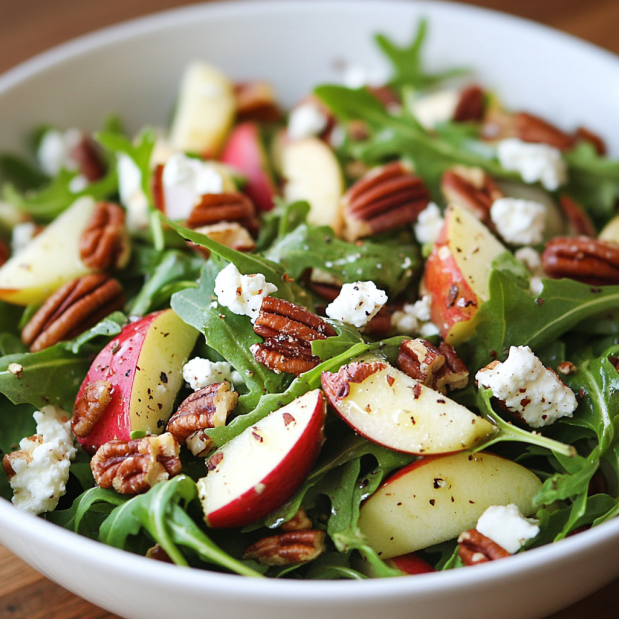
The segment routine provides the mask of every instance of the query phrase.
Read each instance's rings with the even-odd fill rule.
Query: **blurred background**
[[[175,7],[195,3],[188,0],[55,0],[0,0],[0,73],[22,61],[46,49],[69,39],[124,20]],[[502,11],[549,25],[592,42],[619,54],[619,38],[616,33],[619,22],[619,1],[611,0],[480,0],[464,3]]]

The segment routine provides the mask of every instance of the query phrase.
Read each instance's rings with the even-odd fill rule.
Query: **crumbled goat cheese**
[[[429,130],[433,129],[437,124],[450,121],[453,117],[460,99],[460,92],[455,89],[446,89],[438,92],[420,97],[412,102],[412,112],[422,126]]]
[[[426,208],[419,214],[414,229],[417,240],[420,244],[431,243],[435,243],[444,224],[444,220],[438,207],[434,202],[430,202]]]
[[[336,319],[359,328],[364,327],[379,311],[387,301],[387,296],[385,292],[377,288],[372,281],[344,284],[338,296],[326,309],[326,313],[331,319]]]
[[[182,153],[176,153],[170,157],[163,169],[162,180],[166,214],[172,219],[186,219],[202,195],[222,193],[224,188],[223,178],[209,163],[195,158],[188,157]]]
[[[287,134],[290,139],[296,140],[314,136],[321,134],[326,128],[328,123],[328,119],[318,105],[312,102],[306,102],[293,109],[290,114],[288,122]]]
[[[26,222],[15,225],[12,231],[11,242],[11,248],[13,255],[17,254],[20,252],[31,242],[35,235],[36,229],[36,225],[32,222]]]
[[[267,282],[263,274],[241,275],[234,264],[230,264],[217,275],[215,282],[215,291],[220,305],[227,307],[235,314],[249,316],[253,323],[258,316],[263,299],[278,290],[276,286]]]
[[[394,312],[392,316],[392,326],[398,333],[406,335],[414,335],[419,334],[425,337],[438,334],[439,330],[437,326],[430,321],[431,316],[430,311],[430,307],[431,299],[430,295],[425,295],[413,304],[404,304],[403,310]]]
[[[232,382],[232,366],[226,362],[213,362],[207,359],[196,357],[187,362],[183,367],[182,373],[184,379],[195,392],[212,384],[225,381]]]
[[[530,247],[524,247],[517,250],[514,255],[516,259],[523,263],[528,269],[532,275],[529,286],[530,292],[533,296],[539,296],[543,291],[543,286],[542,277],[547,277],[542,265],[539,253]]]
[[[68,186],[69,190],[73,193],[78,193],[82,191],[87,187],[89,183],[87,178],[83,174],[78,174],[70,181]]]
[[[518,507],[513,503],[506,506],[492,506],[486,509],[478,521],[476,528],[479,532],[499,545],[512,554],[518,552],[528,540],[535,538],[540,533],[539,520],[525,518],[520,512]]]
[[[539,359],[533,354],[528,346],[512,346],[507,359],[492,369],[484,368],[475,375],[479,385],[491,389],[494,397],[504,402],[509,410],[519,414],[529,426],[536,428],[548,425],[563,416],[572,416],[577,404],[575,396],[571,389],[565,385],[553,371],[545,368]]]
[[[491,219],[500,235],[508,243],[515,245],[534,245],[542,242],[546,219],[546,206],[534,201],[506,197],[496,200],[492,204],[490,212]]]
[[[310,277],[310,281],[317,283],[341,287],[342,285],[342,281],[332,275],[328,272],[318,268],[313,268]]]
[[[48,406],[33,415],[37,425],[37,432],[35,436],[22,439],[20,443],[20,457],[11,458],[11,467],[15,473],[9,482],[14,493],[12,501],[20,509],[37,514],[55,509],[61,496],[65,494],[69,475],[70,461],[76,456],[76,450],[73,444],[73,438],[67,414],[53,406]]]
[[[50,129],[44,134],[37,151],[37,158],[42,169],[46,174],[53,177],[58,175],[62,169],[73,171],[78,169],[79,165],[72,155],[72,150],[82,141],[82,133],[77,129],[70,129],[64,132],[59,131],[54,129]]]
[[[528,143],[515,138],[510,138],[500,141],[497,147],[497,153],[500,164],[506,170],[519,172],[525,183],[533,183],[540,181],[544,188],[550,191],[554,191],[567,180],[566,166],[559,150],[546,144]]]
[[[149,223],[148,210],[148,200],[141,186],[141,173],[139,168],[128,155],[122,154],[118,157],[117,167],[119,194],[121,203],[127,208],[127,227],[132,232],[143,230],[148,228]]]

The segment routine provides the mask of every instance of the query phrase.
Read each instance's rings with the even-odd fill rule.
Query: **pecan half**
[[[101,446],[91,460],[91,467],[96,483],[102,488],[113,488],[121,494],[135,494],[145,492],[158,483],[179,474],[181,470],[181,463],[179,457],[180,446],[169,432],[158,436],[151,436],[136,440],[113,440]]]
[[[95,426],[102,417],[112,398],[112,386],[108,381],[98,380],[87,385],[75,404],[71,421],[71,425],[74,435],[80,438],[85,438],[90,435]]]
[[[83,132],[81,140],[71,149],[70,158],[77,163],[81,174],[90,182],[97,181],[105,175],[105,166],[96,143],[87,135]]]
[[[590,142],[594,147],[598,154],[602,156],[607,153],[607,149],[606,145],[604,141],[600,136],[584,127],[579,127],[576,131],[574,135],[575,142],[578,143],[583,141]]]
[[[6,244],[0,239],[0,266],[1,266],[5,263],[6,263],[10,256],[10,251]]]
[[[285,522],[281,525],[281,529],[286,532],[306,530],[312,529],[312,521],[307,517],[306,513],[303,509],[299,509],[291,519]]]
[[[494,201],[503,197],[503,193],[485,171],[479,168],[458,165],[445,171],[441,180],[441,190],[447,202],[455,204],[469,211],[484,223],[490,223],[490,210]]]
[[[241,252],[248,252],[252,251],[256,248],[256,244],[246,228],[245,228],[237,222],[221,222],[212,225],[195,228],[195,231],[200,233],[221,244]],[[206,248],[200,246],[190,242],[186,244],[200,253],[207,259],[210,255],[210,251]]]
[[[100,273],[85,276],[68,282],[49,297],[24,328],[22,332],[22,342],[29,347],[32,353],[51,346],[61,341],[71,339],[94,325],[106,316],[123,307],[125,299],[120,283],[106,274]]]
[[[566,195],[561,195],[559,199],[559,203],[562,211],[569,223],[570,231],[575,235],[581,235],[595,238],[598,235],[596,229],[591,219],[581,206],[573,199]]]
[[[284,565],[315,560],[325,549],[325,532],[321,530],[306,530],[289,532],[261,539],[250,546],[245,550],[243,558],[257,560],[262,564],[269,565]]]
[[[254,324],[254,331],[265,339],[264,343],[252,345],[250,349],[257,361],[277,372],[286,372],[298,375],[315,367],[320,363],[320,359],[312,354],[311,342],[318,339],[325,339],[336,335],[335,330],[320,317],[304,308],[284,300],[266,296],[262,303],[260,312]]]
[[[282,114],[277,103],[276,96],[273,88],[269,83],[263,82],[243,82],[234,85],[234,91],[236,103],[236,109],[237,121],[276,122],[281,119]]]
[[[475,529],[464,531],[458,538],[459,547],[458,551],[461,559],[465,566],[469,566],[509,557],[510,553],[502,547]]]
[[[212,441],[204,433],[205,429],[212,428],[225,425],[227,417],[235,407],[238,401],[238,393],[230,390],[230,384],[226,381],[210,385],[197,391],[184,400],[168,422],[166,431],[173,435],[176,440],[180,444],[186,441],[187,445],[194,455],[206,455],[212,446]]]
[[[563,151],[568,150],[574,146],[574,138],[550,123],[539,117],[525,112],[521,112],[515,115],[516,133],[516,137],[525,142],[544,143]]]
[[[484,91],[477,85],[471,85],[463,90],[460,94],[461,95],[452,118],[453,122],[481,121],[484,116],[486,105],[486,99]]]
[[[619,284],[619,244],[607,241],[603,241],[580,236],[578,237],[555,237],[547,243],[541,257],[544,269],[549,276],[556,278],[567,277],[593,286]]]
[[[27,450],[19,450],[4,455],[2,463],[3,469],[8,478],[9,483],[16,473],[13,468],[13,463],[18,460],[25,460],[27,464],[32,461],[32,454]],[[28,437],[28,440],[37,443],[37,445],[43,444],[43,439],[42,435],[35,435]]]
[[[411,172],[410,168],[398,161],[374,169],[357,181],[344,195],[341,202],[345,223],[344,236],[346,240],[352,242],[360,238],[380,233],[412,223],[416,220],[420,212],[424,210],[430,201],[430,195],[423,181]]]
[[[223,222],[236,222],[248,230],[252,235],[257,235],[259,224],[254,205],[250,198],[238,191],[218,194],[208,194],[201,196],[200,201],[193,209],[186,222],[188,227],[194,229]]]
[[[91,219],[80,240],[80,256],[82,261],[87,267],[97,270],[105,270],[109,268],[120,269],[127,265],[130,257],[130,245],[129,236],[125,223],[125,212],[121,207],[115,204],[104,202],[98,203]]]

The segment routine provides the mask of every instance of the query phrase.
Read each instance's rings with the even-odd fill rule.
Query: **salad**
[[[619,162],[608,159],[603,139],[585,127],[569,132],[525,111],[513,111],[465,68],[429,74],[421,61],[427,23],[421,21],[411,43],[402,48],[381,34],[375,40],[392,65],[389,77],[349,66],[340,85],[321,85],[284,115],[269,83],[233,82],[213,65],[193,61],[184,72],[170,128],[146,128],[129,137],[118,116],[110,116],[93,136],[77,128],[37,126],[31,140],[36,162],[8,153],[0,156],[0,449],[3,456],[0,495],[24,510],[87,537],[155,560],[254,577],[305,579],[361,579],[467,568],[561,540],[619,516],[619,215]]]

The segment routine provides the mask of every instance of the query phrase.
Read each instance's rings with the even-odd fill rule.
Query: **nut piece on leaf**
[[[101,446],[91,461],[91,467],[96,483],[102,488],[112,488],[121,494],[136,494],[145,492],[158,483],[181,473],[181,463],[179,457],[180,446],[170,433],[166,433],[159,436],[152,436],[130,441],[118,440],[111,441]]]
[[[105,270],[109,268],[120,269],[127,265],[131,254],[131,250],[128,231],[125,225],[125,212],[120,206],[111,203],[99,202],[87,227],[82,234],[80,241],[80,253],[81,259],[87,267],[97,270]]]
[[[289,532],[261,539],[250,546],[244,552],[243,559],[254,559],[265,565],[284,565],[315,560],[325,549],[325,532],[321,530],[306,530]]]
[[[479,532],[475,529],[471,529],[462,533],[458,538],[459,547],[458,552],[461,559],[465,566],[475,565],[511,556],[511,554],[501,546]]]
[[[112,395],[112,386],[108,381],[98,380],[87,385],[75,404],[71,421],[71,427],[75,436],[82,438],[89,436],[95,426],[102,416],[111,401]]]
[[[304,308],[284,300],[268,296],[263,300],[260,313],[254,324],[254,331],[265,339],[264,343],[252,345],[251,350],[257,361],[276,372],[286,372],[298,375],[315,367],[320,363],[320,359],[312,354],[311,342],[315,340],[335,336],[336,332],[326,321]]]
[[[216,224],[195,228],[195,231],[200,233],[219,243],[237,251],[246,252],[252,252],[256,247],[256,243],[249,233],[247,229],[237,222],[220,222]],[[206,248],[187,241],[187,245],[199,252],[207,259],[210,255],[210,251]]]
[[[463,90],[460,94],[460,98],[453,115],[452,120],[454,122],[481,121],[484,116],[486,106],[485,93],[478,85],[471,85]]]
[[[212,445],[212,441],[202,432],[207,429],[225,425],[227,417],[235,407],[238,401],[238,393],[230,390],[230,383],[225,382],[215,383],[197,391],[184,400],[168,422],[166,430],[180,443],[185,442],[195,456],[206,455]]]
[[[525,112],[521,112],[515,115],[516,131],[516,137],[522,141],[536,143],[544,143],[563,151],[571,149],[574,144],[574,138],[543,119],[537,116]]]
[[[24,328],[22,332],[22,342],[29,347],[31,352],[37,352],[62,341],[71,339],[93,326],[109,314],[122,308],[125,301],[124,293],[119,282],[106,274],[100,273],[85,276],[68,282],[49,297]]]
[[[234,192],[229,192],[218,194],[204,194],[187,219],[187,226],[192,229],[208,226],[222,222],[237,222],[253,234],[257,233],[260,221],[256,218],[254,205],[250,199],[242,193]]]
[[[105,175],[105,166],[98,147],[96,143],[86,134],[82,133],[81,140],[75,144],[70,153],[70,159],[77,163],[81,174],[91,183],[97,181]]]
[[[430,201],[430,195],[422,180],[411,172],[410,168],[398,161],[374,169],[357,181],[344,195],[341,202],[345,223],[343,235],[347,241],[353,242],[361,238],[385,232],[414,222]]]
[[[312,521],[308,517],[305,511],[301,507],[291,519],[285,522],[281,525],[281,529],[286,532],[307,530],[312,529]]]

